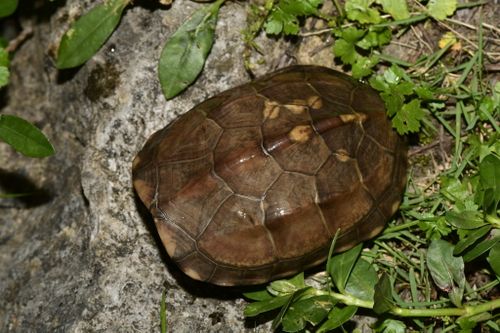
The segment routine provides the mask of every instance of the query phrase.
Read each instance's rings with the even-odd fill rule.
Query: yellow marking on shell
[[[400,202],[401,201],[397,200],[391,205],[391,213],[395,213],[398,209],[400,204]]]
[[[339,116],[342,121],[342,122],[346,123],[355,122],[363,122],[367,119],[367,115],[363,113],[356,113],[354,114],[343,114]]]
[[[344,149],[339,149],[335,151],[334,155],[336,158],[338,160],[342,162],[347,162],[350,158],[347,151]]]
[[[202,280],[198,272],[190,268],[186,267],[184,270],[185,274],[192,278],[196,280]]]
[[[363,236],[364,239],[369,239],[373,238],[380,233],[385,226],[386,225],[380,225],[382,226],[378,226],[371,229],[367,235],[366,233],[364,238]]]
[[[288,135],[291,141],[301,143],[303,143],[309,140],[313,131],[310,125],[299,125],[297,126],[296,126],[290,131]]]
[[[138,155],[134,158],[132,167],[134,168],[138,167],[136,166],[139,165],[141,161],[140,157]]]
[[[264,108],[263,113],[264,119],[274,119],[278,117],[280,112],[279,108],[280,104],[274,101],[266,100],[264,104]]]
[[[293,99],[291,103],[290,104],[296,105],[300,105],[304,106],[308,105],[307,101],[302,99]]]
[[[304,113],[307,109],[307,107],[303,105],[300,105],[288,104],[283,106],[287,107],[286,108],[294,114],[299,114]]]
[[[323,103],[321,97],[317,96],[310,96],[307,101],[307,105],[314,109],[320,109],[323,105]]]

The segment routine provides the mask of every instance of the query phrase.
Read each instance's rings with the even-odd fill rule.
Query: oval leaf
[[[373,309],[377,314],[381,314],[390,310],[394,307],[394,302],[392,296],[392,288],[390,280],[388,275],[385,272],[381,277],[377,283],[375,287],[374,304]]]
[[[10,145],[16,150],[25,155],[31,157],[45,157],[54,154],[54,149],[53,147],[45,136],[39,129],[24,119],[10,115],[0,115],[0,139],[1,139]]]
[[[253,317],[265,312],[267,312],[281,307],[289,301],[292,295],[288,295],[286,296],[281,296],[270,299],[249,304],[245,307],[244,312],[244,317]]]
[[[482,217],[482,214],[477,211],[470,211],[454,212],[450,211],[446,213],[445,217],[448,222],[455,227],[459,229],[475,229],[486,225],[486,223]]]
[[[351,273],[346,285],[345,290],[348,294],[352,295],[362,300],[369,301],[373,301],[374,293],[374,288],[378,280],[378,277],[376,272],[372,265],[365,260],[360,258],[356,263]]]
[[[251,292],[243,293],[244,297],[254,301],[262,301],[271,299],[274,297],[266,290],[258,290],[260,291],[255,291]]]
[[[0,1],[0,17],[5,17],[11,15],[16,9],[18,4],[18,0],[4,0]]]
[[[320,326],[316,333],[328,332],[342,325],[351,319],[357,311],[358,307],[352,305],[341,308],[335,307],[330,311],[328,316],[328,320]]]
[[[73,68],[83,64],[97,52],[112,33],[118,24],[122,15],[124,9],[131,0],[107,0],[102,4],[98,5],[74,22],[69,30],[64,35],[59,46],[56,66],[59,69]]]
[[[443,20],[447,17],[452,15],[455,11],[457,6],[457,0],[430,0],[427,5],[428,7],[428,13],[433,17],[438,20]]]
[[[479,228],[470,232],[467,236],[467,237],[459,241],[456,245],[453,253],[454,255],[458,255],[475,243],[481,238],[487,234],[491,229],[491,226],[485,226],[480,228]]]
[[[346,283],[357,260],[362,249],[362,242],[355,247],[347,251],[337,255],[331,257],[329,264],[329,273],[333,281],[340,292],[344,292]]]
[[[453,257],[453,245],[443,240],[434,240],[430,245],[427,252],[427,265],[434,281],[439,288],[449,293],[451,301],[457,306],[461,306],[461,301],[465,285],[464,265],[464,261],[462,257]]]
[[[463,259],[465,262],[469,262],[475,259],[488,251],[500,241],[500,237],[495,237],[493,238],[484,240],[478,244],[473,248],[465,254],[463,255]]]
[[[495,211],[497,208],[500,201],[500,159],[494,155],[490,154],[484,158],[480,164],[479,169],[481,188],[484,193],[483,198],[482,207],[487,211]]]
[[[213,43],[218,11],[224,0],[219,0],[208,6],[203,7],[197,11],[183,24],[179,28],[166,43],[162,51],[159,63],[159,77],[163,92],[166,98],[170,99],[174,97],[195,81],[202,69]]]
[[[497,242],[491,249],[490,251],[487,259],[496,275],[500,278],[500,242]]]
[[[297,301],[291,305],[282,320],[282,324],[284,332],[297,332],[305,328],[306,322],[310,323],[314,326],[318,324],[325,319],[334,304],[334,300],[328,295],[318,295]]]

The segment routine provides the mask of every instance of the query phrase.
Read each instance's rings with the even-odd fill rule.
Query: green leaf
[[[355,62],[356,58],[358,55],[353,44],[350,43],[343,39],[340,39],[335,42],[333,49],[334,53],[336,57],[340,57],[341,61],[345,64],[351,64]]]
[[[457,228],[462,229],[475,229],[487,225],[483,218],[481,213],[477,211],[466,211],[458,212],[448,211],[445,215],[447,221],[452,225]]]
[[[335,285],[340,292],[344,294],[346,283],[357,260],[362,249],[362,243],[361,243],[347,251],[336,255],[331,258],[331,261],[329,273]]]
[[[474,230],[469,233],[466,238],[463,239],[459,241],[456,245],[454,249],[454,255],[458,255],[464,251],[466,249],[471,246],[484,236],[491,230],[491,226],[487,225],[480,228]]]
[[[433,240],[430,245],[427,252],[427,265],[434,281],[439,288],[449,293],[450,299],[457,307],[461,307],[461,302],[465,285],[464,264],[464,260],[460,257],[453,257],[453,245],[443,240]]]
[[[401,136],[410,132],[417,132],[420,128],[420,121],[424,118],[425,114],[423,110],[420,106],[420,100],[416,99],[412,99],[409,103],[404,104],[399,112],[396,113],[392,120],[393,126]]]
[[[375,56],[371,56],[369,57],[358,57],[355,62],[352,66],[352,76],[357,79],[358,79],[371,75],[373,72],[373,67],[378,64],[379,59]]]
[[[115,29],[119,22],[123,11],[131,0],[108,0],[101,4],[96,6],[72,24],[70,28],[64,35],[59,46],[56,66],[59,69],[73,68],[83,64],[97,52],[109,37]]]
[[[374,300],[374,304],[373,309],[379,315],[386,312],[391,310],[394,306],[394,302],[392,296],[392,288],[390,280],[388,275],[385,272],[380,278],[375,286]]]
[[[426,233],[426,239],[439,239],[443,236],[447,235],[451,232],[451,228],[448,226],[444,217],[438,217],[430,221],[419,221],[418,224],[419,228]]]
[[[405,333],[406,331],[406,326],[404,322],[398,320],[390,319],[385,319],[379,326],[375,328],[374,332],[391,333]]]
[[[438,20],[443,20],[447,17],[452,15],[455,11],[457,6],[457,0],[430,0],[427,5],[428,13],[433,17]]]
[[[274,297],[270,299],[249,304],[245,307],[244,312],[244,317],[253,317],[265,312],[267,312],[281,307],[288,302],[292,295],[288,295],[286,296],[282,296]]]
[[[1,139],[10,145],[16,150],[25,155],[31,157],[45,157],[54,154],[54,149],[48,140],[40,130],[24,119],[10,115],[0,115],[0,139]]]
[[[366,31],[361,29],[358,29],[354,27],[348,27],[340,31],[340,37],[348,42],[353,44],[359,41],[365,35]]]
[[[166,43],[161,54],[159,65],[159,77],[163,92],[166,98],[170,99],[176,96],[194,82],[203,68],[207,57],[213,44],[215,28],[219,9],[224,0],[219,0],[209,5],[203,7],[197,11],[184,23],[177,30]]]
[[[389,91],[389,84],[386,83],[382,76],[372,76],[369,80],[371,87],[380,92]]]
[[[495,237],[493,238],[484,240],[475,246],[469,251],[463,255],[463,258],[464,262],[469,262],[475,259],[488,251],[493,247],[500,241],[500,237]]]
[[[500,242],[497,242],[491,249],[487,258],[488,261],[493,270],[498,277],[500,277]]]
[[[317,325],[326,318],[330,310],[334,305],[333,299],[327,295],[319,295],[300,300],[292,304],[282,319],[283,330],[287,332],[297,332],[303,329],[308,321],[310,323],[314,326]]]
[[[1,0],[0,3],[0,17],[5,17],[11,15],[16,9],[18,5],[18,0]]]
[[[317,333],[321,333],[328,332],[334,329],[339,327],[349,320],[354,316],[357,311],[358,307],[352,305],[341,308],[337,307],[333,308],[328,315],[328,320],[321,325],[317,331]]]
[[[245,297],[251,300],[258,301],[262,301],[271,299],[274,297],[266,290],[261,290],[259,291],[258,291],[243,293],[244,297]]]
[[[377,0],[376,2],[381,5],[382,5],[384,11],[388,13],[396,20],[402,20],[406,19],[410,17],[407,5],[407,1],[405,0]]]
[[[309,287],[305,287],[305,288],[297,290],[290,296],[288,300],[282,307],[279,314],[276,316],[271,325],[271,329],[274,331],[281,324],[284,317],[291,305],[293,304],[302,297],[313,288]]]
[[[424,100],[430,100],[434,99],[434,95],[430,87],[423,85],[421,86],[415,87],[414,91],[418,96],[420,98]]]
[[[0,88],[5,86],[8,84],[10,75],[8,68],[4,66],[0,66]]]
[[[0,66],[7,67],[8,67],[10,63],[9,54],[5,48],[0,47]]]
[[[476,327],[477,326],[477,322],[473,320],[469,317],[470,318],[464,317],[460,317],[462,318],[458,318],[458,319],[456,322],[460,327],[461,328],[460,333],[468,333],[468,332],[472,333],[473,331],[472,329]]]
[[[361,23],[370,23],[377,24],[382,20],[378,11],[370,7],[374,1],[372,0],[346,0],[345,5],[345,9],[347,13],[347,17],[351,20],[360,22]]]
[[[299,17],[304,16],[318,15],[318,8],[323,2],[323,0],[281,0],[275,5],[274,5],[264,25],[264,28],[267,34],[279,34],[283,32],[287,35],[296,35],[299,31]]]
[[[490,154],[485,157],[481,162],[479,166],[480,186],[479,190],[484,193],[482,197],[482,202],[480,202],[486,212],[495,212],[500,202],[500,159],[494,155]]]
[[[373,301],[374,293],[374,289],[378,279],[376,272],[372,265],[365,260],[361,258],[357,260],[357,261],[354,267],[346,284],[345,291],[349,294],[354,296],[362,300],[369,301]]]
[[[463,201],[470,197],[471,195],[466,182],[459,182],[461,181],[452,177],[441,177],[441,181],[442,185],[440,191],[440,193],[444,196],[449,200],[453,202],[459,201]]]
[[[166,292],[167,291],[163,290],[161,299],[160,308],[160,323],[161,333],[167,333],[167,327],[166,308]]]
[[[289,279],[285,280],[278,280],[271,282],[267,290],[274,295],[281,295],[293,293],[297,290],[305,287],[304,277],[304,273],[302,272]]]
[[[357,46],[365,50],[369,50],[369,49],[382,46],[387,44],[391,41],[392,35],[390,29],[384,29],[380,31],[376,30],[372,30],[365,34],[363,38],[356,43],[356,47]]]

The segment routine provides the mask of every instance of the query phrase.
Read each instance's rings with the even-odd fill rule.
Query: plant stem
[[[495,300],[476,305],[466,305],[461,308],[445,308],[423,309],[422,308],[416,309],[409,309],[397,307],[392,308],[389,312],[390,313],[400,317],[433,317],[456,316],[461,316],[468,317],[500,308],[500,299]],[[338,293],[321,290],[314,290],[314,294],[319,295],[328,295],[337,300],[347,305],[352,305],[364,308],[373,309],[374,302],[360,299],[350,295],[346,295]]]
[[[500,299],[495,300],[484,303],[477,305],[465,306],[462,308],[447,308],[425,309],[405,309],[397,307],[390,310],[390,313],[403,317],[425,317],[448,316],[462,316],[467,317],[479,314],[480,313],[491,311],[495,309],[500,308]]]

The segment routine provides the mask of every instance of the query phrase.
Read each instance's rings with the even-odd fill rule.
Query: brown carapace
[[[258,284],[296,273],[325,261],[333,236],[340,229],[335,251],[345,250],[378,234],[398,208],[405,185],[407,162],[407,149],[403,140],[393,131],[382,101],[374,90],[342,73],[318,66],[293,66],[278,71],[241,86],[226,91],[200,104],[163,129],[153,134],[133,162],[133,184],[140,198],[151,211],[160,237],[169,255],[186,274],[195,279],[225,286]]]

